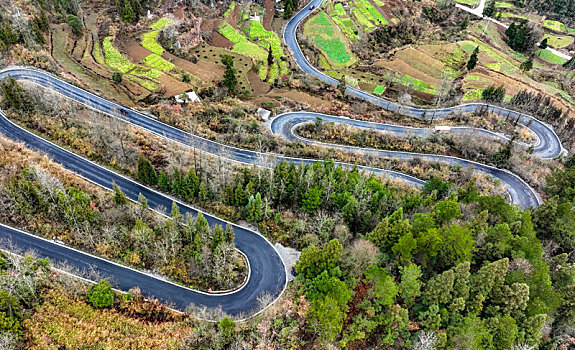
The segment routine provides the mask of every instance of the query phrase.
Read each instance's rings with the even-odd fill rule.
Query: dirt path
[[[263,18],[263,26],[265,30],[271,31],[272,29],[271,25],[273,20],[275,8],[275,4],[273,0],[265,0],[264,3],[265,8],[265,12]]]

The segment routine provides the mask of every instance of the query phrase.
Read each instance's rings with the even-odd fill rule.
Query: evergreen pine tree
[[[158,182],[158,176],[154,167],[152,163],[148,159],[143,157],[139,157],[137,164],[137,170],[136,175],[137,179],[141,181],[146,184],[152,185],[156,185]]]
[[[271,67],[273,65],[274,61],[274,57],[273,55],[271,45],[268,50],[268,54],[267,61],[269,67]]]
[[[136,17],[134,10],[133,10],[131,2],[129,0],[125,0],[124,3],[122,11],[122,17],[126,22],[131,23],[135,21]]]
[[[232,65],[227,65],[225,70],[223,79],[222,83],[228,90],[231,94],[236,94],[237,82],[236,72],[235,67],[234,69]]]
[[[263,213],[263,203],[261,198],[261,194],[258,192],[255,197],[251,197],[247,206],[246,207],[246,220],[257,223],[257,222],[261,221]]]
[[[166,172],[162,170],[159,175],[158,180],[158,186],[160,189],[168,192],[171,191],[171,181],[169,177]]]
[[[526,72],[531,71],[533,67],[533,55],[531,55],[527,60],[521,63],[520,67],[521,71],[525,73]]]
[[[127,204],[129,200],[125,194],[115,182],[113,183],[114,203],[119,206],[123,206]]]
[[[479,46],[477,46],[470,57],[470,58],[467,64],[467,69],[470,71],[474,69],[475,68],[478,61]]]

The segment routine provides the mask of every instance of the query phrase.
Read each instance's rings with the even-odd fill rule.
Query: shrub
[[[114,82],[119,83],[123,82],[122,81],[123,76],[122,73],[118,72],[113,72],[112,74],[112,78]]]
[[[87,292],[87,297],[90,304],[95,307],[100,308],[110,307],[114,301],[114,293],[111,288],[110,284],[105,280],[103,280],[98,283],[94,285],[90,286]]]
[[[70,14],[70,15],[67,16],[67,21],[68,25],[72,28],[73,33],[77,35],[81,34],[82,30],[82,24],[78,17]]]

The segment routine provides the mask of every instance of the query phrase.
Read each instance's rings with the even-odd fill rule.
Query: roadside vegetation
[[[31,152],[27,152],[25,160],[14,155],[22,151],[21,147],[2,138],[2,165],[5,170],[2,174],[1,199],[11,209],[2,211],[0,215],[3,222],[15,224],[27,223],[24,228],[41,236],[62,241],[68,244],[128,265],[164,275],[171,279],[184,285],[205,290],[229,289],[242,283],[246,272],[243,260],[234,250],[232,229],[219,227],[210,229],[204,217],[200,215],[196,218],[182,216],[177,205],[163,209],[169,217],[163,217],[149,210],[146,199],[140,196],[138,203],[131,203],[117,187],[113,194],[72,177],[55,164],[45,161],[39,165],[35,163],[40,156]]]

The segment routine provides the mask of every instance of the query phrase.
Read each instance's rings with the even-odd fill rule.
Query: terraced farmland
[[[346,37],[340,32],[338,28],[331,20],[325,12],[321,12],[309,19],[304,26],[304,35],[312,41],[323,53],[333,68],[342,68],[350,65],[356,62],[357,58],[352,53]]]
[[[157,37],[160,31],[172,24],[172,21],[164,17],[149,26],[153,30],[144,34],[143,33],[141,44],[143,47],[154,53],[161,56],[164,51],[163,47],[156,41]]]
[[[175,68],[174,64],[164,59],[160,56],[156,54],[152,54],[148,56],[141,62],[145,65],[151,68],[167,72]]]
[[[219,28],[220,33],[235,44],[232,49],[233,51],[244,54],[253,58],[259,61],[263,61],[267,59],[267,51],[263,48],[256,44],[251,42],[241,33],[224,20],[222,22]]]
[[[102,45],[103,50],[105,58],[105,62],[109,67],[122,73],[126,73],[133,69],[135,65],[122,55],[113,45],[113,38],[110,36],[104,39]]]
[[[271,31],[267,31],[263,26],[261,22],[250,19],[249,34],[250,39],[254,41],[259,41],[261,46],[267,47],[272,50],[272,53],[276,60],[272,66],[273,67],[268,67],[268,82],[273,83],[277,78],[279,74],[288,74],[288,62],[281,59],[284,55],[280,40],[277,34]]]

